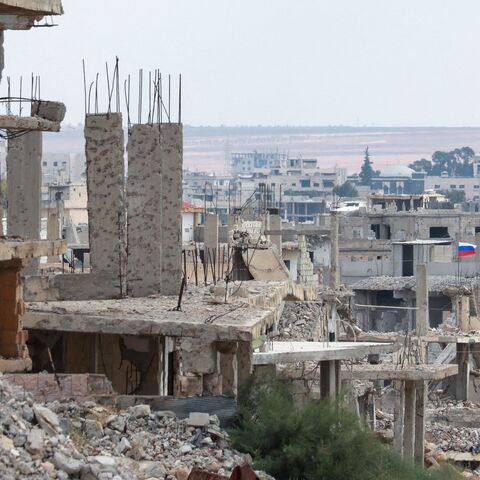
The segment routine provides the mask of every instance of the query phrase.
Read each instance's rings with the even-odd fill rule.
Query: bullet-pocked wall
[[[182,218],[181,214],[182,202],[183,145],[183,131],[182,124],[169,123],[161,125],[160,134],[160,147],[163,167],[162,176],[162,210],[163,214],[162,223],[162,276],[161,293],[165,295],[176,295],[179,291],[182,274],[181,258],[182,252]]]
[[[135,125],[130,129],[128,147],[128,173],[127,194],[128,216],[128,260],[127,275],[128,293],[133,296],[144,296],[159,292],[165,295],[175,295],[179,292],[182,274],[182,265],[181,254],[182,250],[181,231],[183,140],[182,124],[164,123],[166,124]]]
[[[139,124],[130,128],[127,148],[128,156],[128,180],[127,184],[128,238],[127,291],[130,296],[136,297],[145,296],[159,292],[162,278],[162,267],[161,263],[162,255],[162,159],[160,153],[159,125]]]
[[[40,239],[41,178],[42,138],[42,131],[32,131],[22,135],[8,140],[7,160],[8,202],[7,225],[8,234],[23,237],[29,239]]]
[[[122,115],[118,113],[87,115],[85,121],[85,148],[87,164],[87,176],[89,231],[91,269],[95,273],[109,273],[119,287],[123,283],[124,275],[125,251],[125,225],[124,180],[125,175],[124,160],[124,136],[122,122]]]

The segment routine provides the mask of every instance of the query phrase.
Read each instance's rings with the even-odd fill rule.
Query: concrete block
[[[66,110],[66,106],[62,102],[52,101],[33,101],[31,107],[31,115],[36,116],[55,122],[61,123],[65,116]]]
[[[182,372],[187,373],[200,373],[204,374],[215,373],[217,366],[217,353],[213,344],[205,344],[205,341],[195,338],[185,337],[180,339],[180,346],[182,366]]]
[[[199,427],[203,427],[209,425],[210,421],[210,416],[208,413],[192,412],[191,412],[187,420],[187,424],[191,426]]]

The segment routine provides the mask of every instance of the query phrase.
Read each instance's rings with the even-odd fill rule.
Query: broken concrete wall
[[[311,261],[309,254],[307,250],[307,246],[305,236],[301,235],[298,238],[299,247],[300,251],[300,255],[298,263],[298,281],[303,284],[310,285],[315,284],[317,280],[313,270],[313,264]]]
[[[87,179],[88,201],[87,205],[89,220],[89,235],[91,266],[93,272],[102,273],[112,273],[120,279],[124,279],[125,255],[124,164],[124,137],[122,123],[122,117],[120,113],[87,115],[85,122],[85,148],[87,164]]]
[[[8,140],[7,163],[7,182],[8,186],[7,197],[8,201],[7,224],[8,235],[22,236],[27,239],[40,239],[41,182],[42,132],[32,131],[18,137]]]
[[[60,274],[49,276],[34,275],[24,278],[24,300],[30,302],[68,300],[73,301],[98,299],[112,299],[120,297],[120,279],[111,273]]]
[[[162,161],[160,147],[159,125],[146,125],[140,124],[132,127],[129,132],[128,149],[128,180],[127,187],[128,233],[127,290],[129,295],[135,297],[146,296],[159,292],[162,279],[162,219],[163,215],[162,200]]]
[[[290,273],[276,249],[270,248],[263,249],[259,248],[249,248],[242,251],[242,257],[250,273],[255,280],[264,281],[284,281],[290,279]]]
[[[163,212],[162,225],[162,275],[161,294],[166,295],[178,295],[182,276],[182,218],[181,214],[182,202],[183,147],[183,129],[181,124],[168,123],[161,125],[160,134],[160,146],[162,162],[162,208]]]

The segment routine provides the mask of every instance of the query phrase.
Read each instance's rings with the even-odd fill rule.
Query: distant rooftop
[[[383,168],[379,176],[380,177],[412,177],[412,174],[416,172],[407,166],[401,165],[393,165],[391,166],[387,166]]]
[[[415,291],[416,287],[416,277],[400,277],[380,276],[378,277],[370,277],[359,281],[352,285],[352,290],[388,291],[409,290]],[[478,286],[480,282],[478,278],[473,278],[439,275],[434,276],[429,276],[428,283],[430,293],[441,293],[448,289],[470,289]]]

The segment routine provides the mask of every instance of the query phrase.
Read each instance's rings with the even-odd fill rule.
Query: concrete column
[[[218,215],[210,213],[205,213],[204,236],[204,243],[205,247],[211,250],[218,248],[219,237],[218,236]]]
[[[416,396],[415,381],[406,380],[405,383],[404,415],[404,424],[403,447],[403,452],[404,458],[413,460],[414,456],[415,430],[415,425],[416,417],[415,413],[416,401]]]
[[[414,457],[416,463],[422,466],[424,465],[424,454],[425,432],[425,408],[427,401],[427,386],[425,381],[418,381],[415,383],[416,397],[415,424],[415,434]]]
[[[24,311],[24,307],[21,280],[20,275],[22,268],[22,263],[20,260],[0,261],[0,356],[8,358],[28,358],[28,351],[26,345],[27,336],[26,331],[22,330],[22,325],[21,321]]]
[[[340,282],[339,255],[338,232],[338,224],[339,222],[338,213],[332,211],[331,216],[331,244],[330,275],[330,279],[329,285],[331,289],[336,289]]]
[[[337,371],[336,367],[336,363],[333,359],[332,361],[320,361],[320,395],[322,399],[331,398],[329,399],[334,399],[336,395],[337,391],[337,382],[336,375]]]
[[[281,223],[281,219],[280,215],[270,214],[269,217],[269,229],[272,231],[281,231],[282,226]],[[282,255],[282,235],[281,234],[277,235],[271,235],[270,238],[271,243],[276,246],[279,254]]]
[[[393,445],[395,450],[401,455],[403,455],[403,445],[404,423],[404,382],[398,380],[393,382],[395,391],[394,406],[394,432]]]
[[[33,131],[12,139],[8,140],[7,160],[7,184],[8,188],[7,197],[8,201],[7,224],[8,235],[20,236],[30,239],[40,239],[41,183],[42,132]]]
[[[182,217],[181,213],[182,203],[183,144],[183,129],[181,124],[168,123],[160,126],[160,153],[162,160],[162,224],[161,228],[162,238],[162,273],[161,294],[166,295],[179,295],[182,277]]]
[[[219,370],[222,381],[222,394],[235,396],[237,393],[237,357],[236,359],[237,346],[237,342],[217,342],[216,349],[219,355]]]
[[[57,211],[48,213],[47,224],[47,239],[52,240],[57,240],[61,238],[61,232],[60,219]],[[59,256],[48,256],[48,263],[53,263],[59,261]]]
[[[84,132],[86,142],[85,147],[87,166],[87,178],[89,230],[90,259],[92,272],[111,274],[113,279],[119,287],[119,292],[125,292],[125,216],[124,193],[124,137],[122,123],[122,117],[120,113],[86,115]]]
[[[469,323],[470,301],[470,297],[463,295],[455,298],[455,310],[458,328],[462,331],[467,331],[471,330]]]
[[[235,396],[237,392],[236,385],[237,387],[237,373],[236,356],[235,354],[221,353],[220,356],[220,372],[222,379],[222,395]]]
[[[251,342],[245,341],[239,341],[236,355],[237,361],[237,389],[241,388],[242,386],[252,373],[253,367],[253,352]]]
[[[428,286],[427,265],[422,263],[417,265],[416,274],[416,332],[417,336],[425,336],[427,333],[429,325],[429,315],[428,308],[429,310],[428,295]]]
[[[459,371],[455,379],[455,396],[456,400],[464,401],[468,400],[469,394],[469,380],[470,364],[469,360],[470,354],[470,349],[468,344],[457,343],[457,362]]]
[[[127,189],[128,233],[127,288],[128,295],[134,297],[144,297],[160,291],[162,276],[162,218],[163,214],[162,201],[162,160],[159,146],[160,138],[158,125],[137,124],[130,129],[127,148],[128,154],[128,178]]]

